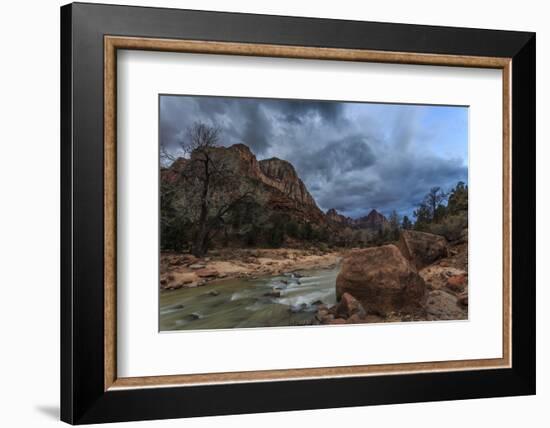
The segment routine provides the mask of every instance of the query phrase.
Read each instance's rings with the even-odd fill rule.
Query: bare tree
[[[180,195],[176,200],[176,210],[189,218],[194,226],[191,251],[195,256],[200,257],[205,255],[212,240],[219,231],[223,229],[226,217],[235,207],[252,199],[253,193],[250,186],[238,176],[237,166],[232,163],[225,150],[220,147],[220,132],[218,128],[212,127],[200,122],[196,122],[187,131],[186,136],[180,144],[180,151],[182,158],[161,148],[161,158],[181,163],[178,181],[184,185],[177,186]]]

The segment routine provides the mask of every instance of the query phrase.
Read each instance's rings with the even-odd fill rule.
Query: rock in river
[[[272,290],[272,291],[264,293],[263,296],[268,297],[272,297],[277,298],[281,297],[281,295],[280,291]]]
[[[426,299],[426,286],[424,281],[418,274],[415,268],[401,253],[395,245],[386,245],[378,247],[374,247],[352,251],[344,258],[340,272],[336,280],[336,291],[338,299],[342,299],[344,293],[349,293],[359,301],[367,313],[385,315],[391,312],[416,313],[423,310]]]
[[[364,318],[366,316],[366,312],[360,302],[355,299],[352,295],[346,292],[341,297],[339,302],[336,306],[335,310],[338,317],[346,318],[350,318],[351,316],[356,315],[360,318]]]

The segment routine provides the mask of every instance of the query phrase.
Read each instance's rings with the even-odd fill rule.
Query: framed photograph
[[[535,394],[535,37],[533,33],[75,3],[61,8],[61,161],[62,167],[61,418],[75,424]]]

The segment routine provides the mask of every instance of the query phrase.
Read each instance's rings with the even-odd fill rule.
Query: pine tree
[[[394,240],[396,240],[399,238],[399,234],[400,224],[399,216],[395,210],[393,210],[390,214],[389,218],[390,232],[390,238]]]
[[[468,188],[463,181],[457,183],[455,188],[451,190],[448,200],[448,206],[447,206],[449,214],[456,214],[461,211],[468,211]]]

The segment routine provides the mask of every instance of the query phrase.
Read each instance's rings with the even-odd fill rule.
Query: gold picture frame
[[[230,383],[369,376],[452,371],[510,368],[512,361],[512,289],[511,195],[512,175],[511,154],[512,58],[460,55],[432,54],[298,46],[152,38],[105,35],[104,40],[104,327],[104,390],[176,386],[208,385]],[[117,50],[134,50],[161,51],[215,55],[235,55],[327,60],[485,68],[502,70],[502,82],[503,106],[502,110],[503,182],[503,282],[502,286],[503,306],[502,341],[502,358],[413,363],[274,370],[139,377],[118,377],[116,365],[116,298],[116,176],[116,118]]]

